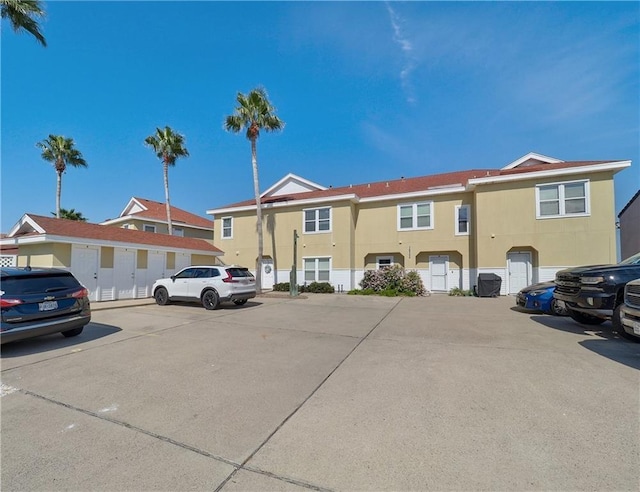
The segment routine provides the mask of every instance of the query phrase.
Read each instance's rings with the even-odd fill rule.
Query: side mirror
[[[175,282],[176,277],[177,276],[173,275],[169,278],[171,278],[172,282]]]

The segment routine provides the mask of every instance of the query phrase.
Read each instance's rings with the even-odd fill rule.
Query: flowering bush
[[[398,265],[382,268],[383,269],[365,271],[364,276],[360,284],[363,290],[371,290],[381,295],[413,295],[424,296],[428,294],[420,276],[416,270],[405,271],[403,267]]]

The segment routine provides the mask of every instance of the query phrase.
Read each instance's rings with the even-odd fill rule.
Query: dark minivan
[[[78,336],[83,330],[84,326],[90,322],[91,316],[89,293],[69,271],[52,268],[33,268],[1,267],[0,272],[0,303],[1,311],[0,344],[55,333],[61,333],[66,337]]]

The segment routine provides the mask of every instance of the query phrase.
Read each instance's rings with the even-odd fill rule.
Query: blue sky
[[[477,168],[499,168],[532,151],[566,160],[633,160],[633,166],[615,176],[617,213],[640,187],[640,5],[636,2],[121,2],[44,2],[48,17],[41,25],[49,47],[43,48],[28,34],[15,34],[3,20],[1,39],[1,133],[1,230],[6,233],[24,212],[48,215],[55,210],[55,170],[41,158],[35,143],[54,133],[73,138],[90,166],[86,169],[69,169],[62,179],[62,207],[76,209],[95,223],[117,216],[133,195],[164,202],[162,165],[142,141],[158,127],[168,125],[184,135],[191,156],[169,170],[171,204],[204,216],[207,210],[253,197],[249,141],[222,129],[224,117],[233,112],[237,91],[245,93],[261,84],[287,126],[280,134],[262,134],[257,146],[262,190],[291,172],[329,187]]]

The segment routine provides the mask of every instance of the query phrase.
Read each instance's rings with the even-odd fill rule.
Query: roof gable
[[[512,169],[518,167],[523,167],[536,166],[542,164],[555,164],[565,162],[559,159],[531,152],[502,168],[502,170],[507,170]]]
[[[321,190],[325,190],[328,188],[291,173],[289,173],[284,177],[264,192],[262,193],[261,197],[263,198],[280,196]]]
[[[148,209],[135,197],[132,197],[125,208],[120,214],[119,217],[122,217],[137,213],[143,212]]]

